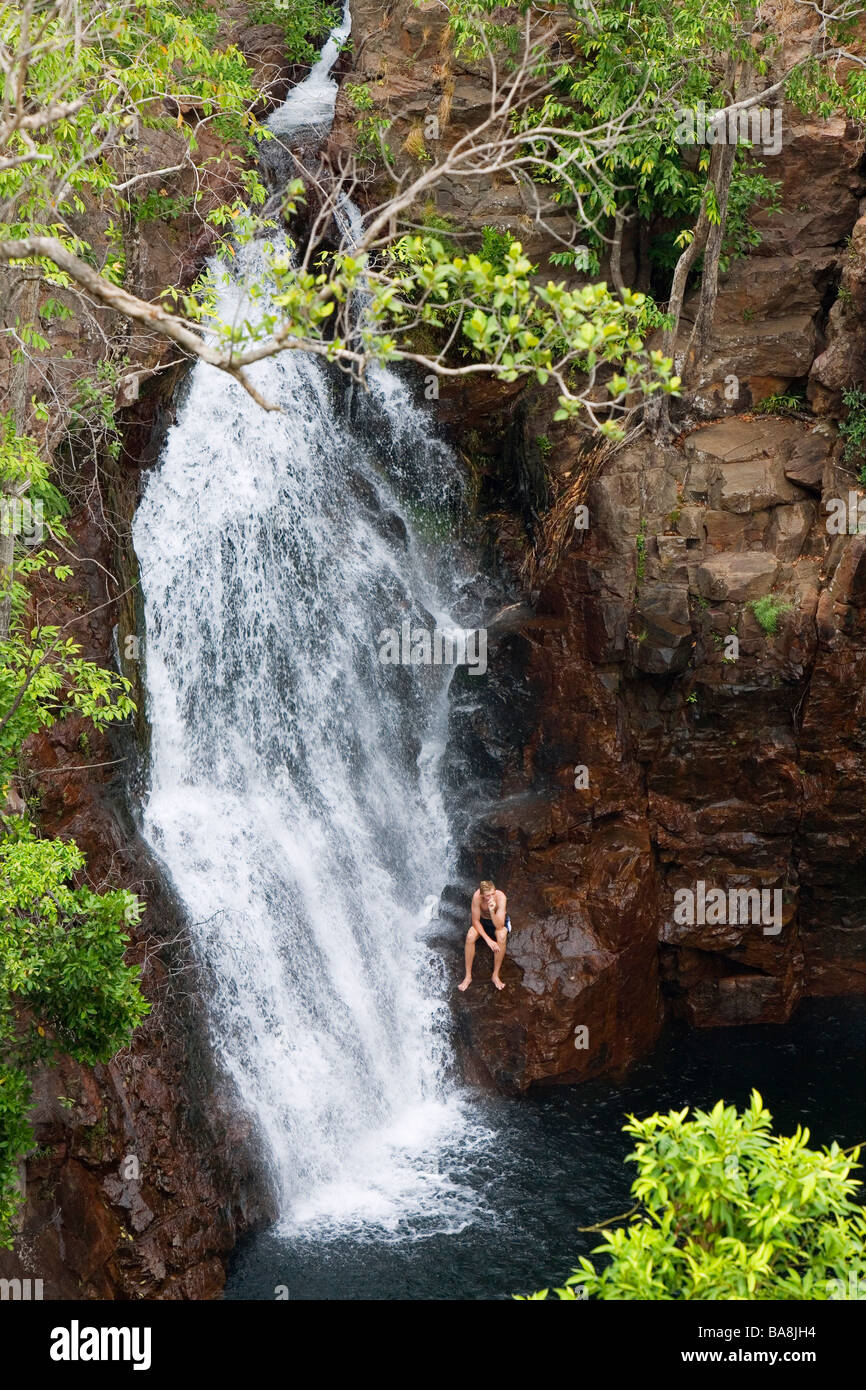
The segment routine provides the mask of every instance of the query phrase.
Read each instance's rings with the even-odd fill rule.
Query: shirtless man
[[[510,921],[506,913],[507,900],[505,894],[490,881],[483,880],[473,895],[471,909],[471,924],[465,940],[465,977],[458,987],[462,991],[467,990],[472,980],[472,970],[477,940],[480,935],[494,953],[494,962],[492,980],[498,991],[506,987],[500,977],[501,966],[505,956]]]

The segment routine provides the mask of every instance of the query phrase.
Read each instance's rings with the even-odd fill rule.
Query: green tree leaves
[[[150,1009],[140,992],[140,969],[125,964],[126,928],[138,921],[144,906],[135,895],[119,888],[98,892],[83,882],[85,857],[74,843],[40,838],[28,819],[0,816],[0,1246],[11,1244],[13,1215],[18,1206],[17,1167],[34,1140],[28,1120],[31,1098],[27,1067],[62,1052],[88,1064],[107,1060],[128,1042],[131,1031]],[[4,803],[27,736],[71,714],[83,715],[99,726],[127,717],[134,709],[127,680],[83,658],[80,646],[57,627],[32,627],[27,616],[27,578],[49,569],[61,580],[72,573],[51,550],[30,551],[18,544],[13,564],[11,625],[0,645],[0,804]],[[16,431],[8,418],[0,423],[0,488],[12,482],[25,491],[28,485],[48,501],[56,534],[67,536],[55,514],[63,509],[34,440]]]
[[[140,968],[125,964],[126,926],[139,919],[143,906],[136,896],[121,889],[98,893],[72,882],[84,870],[84,857],[74,843],[39,839],[29,823],[8,821],[0,847],[0,1247],[12,1245],[14,1215],[18,1206],[17,1165],[34,1143],[27,1117],[32,1103],[27,1067],[62,1052],[88,1064],[107,1061],[128,1042],[130,1032],[150,1009],[140,992]]]
[[[849,1175],[859,1159],[859,1148],[846,1153],[835,1144],[820,1150],[809,1149],[809,1130],[800,1127],[788,1138],[772,1133],[772,1117],[756,1090],[743,1114],[720,1100],[710,1112],[684,1110],[638,1120],[631,1116],[623,1129],[637,1140],[629,1159],[639,1170],[631,1191],[643,1209],[625,1227],[610,1231],[595,1252],[608,1258],[600,1270],[586,1256],[556,1296],[571,1301],[582,1288],[588,1296],[608,1300],[782,1300],[848,1298],[852,1288],[866,1289],[866,1217],[856,1198],[861,1183]]]
[[[87,6],[62,0],[49,0],[41,6],[0,6],[0,43],[9,55],[8,85],[21,90],[20,111],[8,104],[0,116],[0,238],[39,234],[56,236],[76,255],[89,251],[76,232],[75,220],[98,200],[104,209],[121,211],[130,205],[117,189],[119,168],[135,154],[139,130],[166,124],[165,101],[177,113],[173,125],[191,149],[196,148],[196,123],[184,121],[183,111],[195,111],[196,121],[211,120],[225,137],[252,151],[256,123],[250,113],[259,96],[246,60],[237,48],[214,45],[218,14],[204,9],[186,13],[171,0],[126,4],[116,0],[98,0]],[[45,263],[46,279],[63,287],[69,280]],[[110,264],[105,273],[117,277]]]

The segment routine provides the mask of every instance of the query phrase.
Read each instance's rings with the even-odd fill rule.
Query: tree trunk
[[[22,484],[0,479],[0,641],[8,636],[11,613],[11,593],[14,570],[15,537],[9,502],[22,494]],[[19,434],[27,433],[30,412],[28,392],[30,363],[26,351],[20,348],[18,358],[12,362],[9,398],[12,424]],[[17,320],[20,327],[31,324],[36,317],[41,273],[38,267],[25,267],[17,298]]]
[[[622,277],[621,265],[623,237],[626,220],[626,209],[617,209],[614,222],[614,232],[609,261],[612,286],[618,295],[623,293],[625,287]]]
[[[651,288],[651,274],[652,270],[650,257],[651,233],[651,223],[641,218],[638,228],[637,269],[635,288],[638,292],[649,293]]]
[[[676,265],[671,287],[668,309],[672,322],[665,330],[662,349],[665,355],[669,357],[673,355],[689,274],[706,243],[711,225],[706,210],[709,187],[703,200],[691,242],[682,252]],[[663,436],[668,432],[670,424],[669,406],[670,398],[665,394],[660,392],[650,399],[645,411],[645,421],[652,435]],[[679,370],[675,360],[675,371]]]
[[[720,146],[722,152],[714,186],[719,215],[719,221],[711,226],[707,240],[703,268],[699,308],[684,358],[684,378],[692,378],[705,351],[713,323],[718,292],[719,264],[724,237],[731,181],[736,154],[736,145]]]

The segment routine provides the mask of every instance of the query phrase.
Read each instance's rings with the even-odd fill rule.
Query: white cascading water
[[[337,87],[331,73],[342,46],[350,33],[351,23],[348,3],[346,3],[341,21],[331,33],[317,61],[306,80],[295,87],[280,108],[269,118],[268,125],[276,136],[289,136],[295,131],[302,128],[318,129],[325,135],[332,123]]]
[[[437,779],[447,732],[448,669],[396,668],[379,664],[379,632],[410,617],[416,625],[445,627],[461,581],[416,535],[412,518],[432,513],[457,482],[454,464],[400,379],[378,370],[350,412],[346,377],[290,351],[249,371],[260,392],[284,410],[267,414],[239,385],[202,362],[195,367],[157,469],[149,476],[133,527],[145,603],[148,712],[152,730],[151,788],[143,813],[143,832],[163,862],[190,917],[195,951],[206,975],[212,1047],[256,1126],[286,1226],[294,1231],[452,1229],[465,1223],[478,1199],[449,1174],[449,1159],[470,1138],[459,1095],[446,1085],[443,966],[424,940],[424,927],[452,870],[449,830]],[[261,245],[243,248],[220,290],[222,319],[251,311],[244,288],[261,271]],[[279,133],[310,120],[310,104],[298,90],[272,121]],[[324,83],[335,86],[320,62],[309,79],[319,120]]]

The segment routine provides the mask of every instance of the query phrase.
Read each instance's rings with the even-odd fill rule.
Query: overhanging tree
[[[772,204],[776,187],[747,136],[730,139],[739,118],[788,99],[805,112],[842,110],[860,121],[866,116],[866,71],[856,43],[864,7],[856,0],[829,7],[807,0],[797,0],[782,19],[778,7],[751,0],[678,0],[675,6],[655,0],[567,0],[552,8],[527,1],[525,10],[560,17],[556,43],[550,43],[538,67],[550,89],[522,115],[529,138],[534,126],[554,123],[573,132],[538,178],[542,187],[550,185],[557,204],[574,212],[573,228],[555,259],[590,271],[597,270],[599,254],[607,252],[614,289],[623,288],[621,261],[625,228],[662,222],[668,228],[653,249],[670,257],[671,279],[658,323],[664,327],[663,352],[671,356],[677,341],[685,295],[694,271],[701,269],[701,286],[697,318],[675,364],[687,387],[706,348],[715,310],[719,276],[728,258],[760,240],[747,216],[755,203]],[[506,47],[507,25],[491,20],[499,11],[493,0],[455,0],[460,18],[457,42],[477,58],[494,41]],[[604,121],[621,121],[621,139],[595,161],[584,134]],[[706,144],[685,137],[683,116],[696,116],[699,106],[719,119],[706,124]],[[624,112],[639,111],[644,120],[623,122]]]
[[[204,291],[146,303],[126,289],[123,247],[117,236],[100,264],[74,230],[75,214],[96,202],[112,227],[135,175],[124,177],[137,125],[164,119],[165,102],[178,111],[178,127],[193,140],[197,121],[231,120],[230,133],[241,143],[268,137],[251,114],[257,98],[240,55],[204,44],[191,19],[168,0],[127,5],[115,0],[28,0],[0,12],[5,98],[0,127],[0,259],[15,267],[38,266],[44,281],[80,290],[94,302],[168,338],[184,351],[236,376],[260,400],[244,369],[262,357],[290,348],[313,352],[360,373],[370,361],[410,360],[441,375],[491,371],[509,380],[527,373],[557,382],[566,412],[588,409],[592,423],[611,425],[630,392],[675,391],[669,364],[646,353],[636,323],[643,300],[634,296],[569,290],[564,284],[538,282],[518,246],[501,274],[482,258],[448,256],[440,242],[428,242],[420,265],[410,256],[397,263],[390,252],[411,212],[443,179],[509,175],[524,180],[560,157],[568,130],[551,123],[536,123],[530,148],[518,128],[520,115],[536,92],[539,45],[527,14],[520,60],[511,72],[495,74],[489,115],[437,163],[399,185],[385,204],[369,212],[358,238],[323,257],[337,208],[355,185],[353,170],[332,179],[303,248],[270,264],[272,313],[257,307],[257,316],[230,325],[213,321],[213,296]],[[448,312],[471,358],[458,366],[443,353],[418,352],[413,337],[419,323],[439,323]],[[211,214],[240,244],[263,225],[253,216],[264,192],[253,171],[247,172],[248,206]],[[625,128],[644,118],[632,107],[584,132],[584,144],[596,161],[616,146]],[[350,306],[352,291],[362,279],[369,299],[359,333]],[[286,211],[291,212],[306,193],[297,182],[287,190]]]
[[[487,53],[492,73],[490,114],[434,163],[398,181],[391,197],[367,214],[354,244],[332,251],[334,217],[355,176],[346,172],[322,189],[310,236],[294,258],[271,263],[272,310],[231,325],[213,321],[213,297],[204,291],[147,304],[125,288],[123,247],[118,235],[100,264],[72,229],[74,214],[94,199],[111,222],[141,175],[125,173],[138,125],[165,119],[166,102],[191,145],[200,122],[222,122],[240,148],[267,136],[251,113],[257,97],[241,54],[216,47],[210,11],[185,12],[169,0],[123,5],[117,0],[29,0],[0,10],[4,99],[0,129],[0,260],[21,267],[37,265],[46,281],[80,288],[90,299],[173,341],[183,351],[233,374],[261,401],[244,369],[263,357],[291,348],[314,352],[361,374],[369,361],[409,360],[436,374],[534,375],[559,387],[560,409],[618,434],[617,420],[637,398],[675,392],[670,361],[689,275],[702,262],[701,308],[684,358],[687,372],[701,354],[711,324],[730,213],[770,186],[738,147],[719,142],[689,163],[673,134],[683,108],[702,99],[733,112],[786,96],[808,104],[865,112],[862,63],[843,48],[862,9],[856,0],[843,0],[833,11],[799,0],[794,14],[811,17],[810,43],[788,70],[768,78],[780,45],[769,9],[736,0],[682,0],[673,13],[661,0],[566,0],[552,7],[525,2],[518,28],[498,21],[493,3],[449,0],[454,41]],[[573,260],[579,245],[610,244],[615,297],[604,290],[588,296],[539,278],[518,250],[500,274],[485,260],[449,255],[435,237],[398,263],[391,252],[412,213],[443,179],[514,177],[542,217],[537,190],[546,186],[574,216],[574,232],[562,255]],[[663,205],[682,222],[662,353],[653,359],[644,349],[645,304],[621,286],[620,252],[625,224]],[[246,204],[210,214],[241,242],[253,234],[263,189],[252,169],[246,169]],[[417,351],[417,326],[447,321],[453,328],[442,351]],[[366,320],[357,334],[349,303],[360,278],[369,294]],[[306,195],[302,183],[286,191],[289,215]],[[470,358],[455,366],[453,347],[463,342]],[[843,58],[851,69],[837,81]]]

